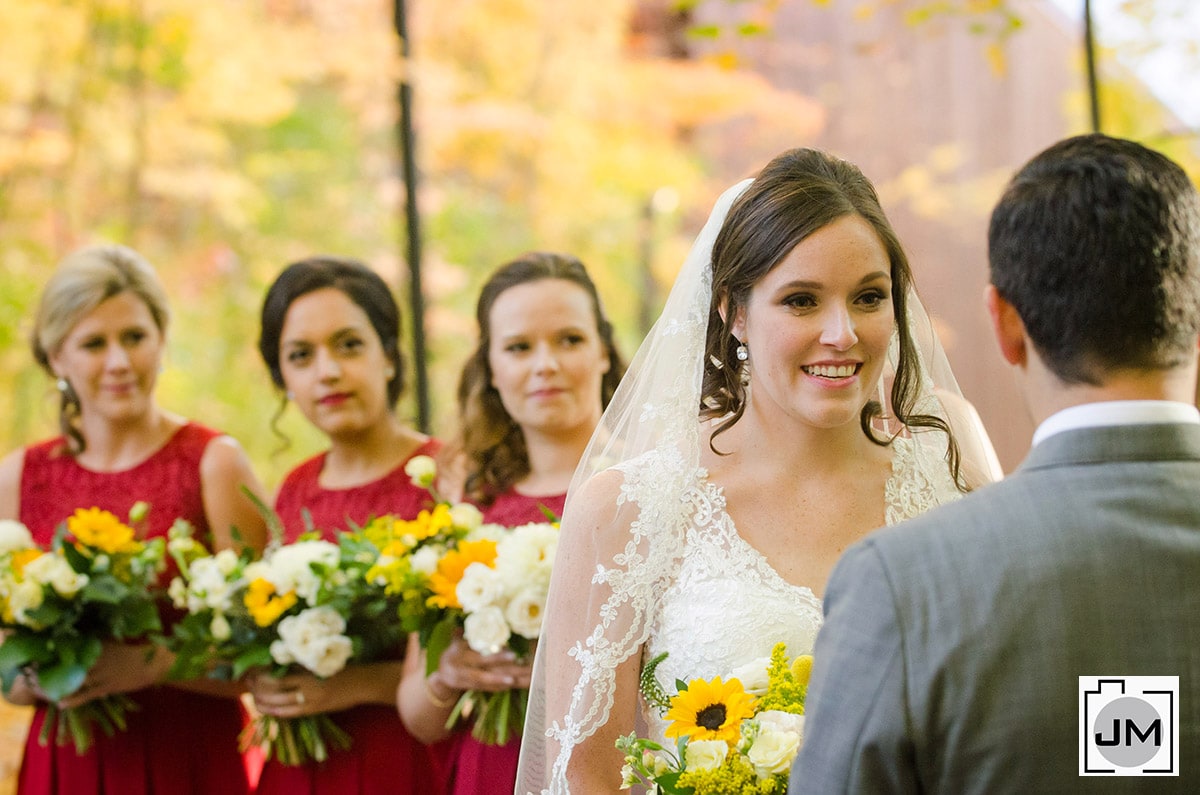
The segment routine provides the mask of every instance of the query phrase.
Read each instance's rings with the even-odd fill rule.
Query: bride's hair
[[[817,150],[797,148],[776,156],[732,205],[712,247],[712,294],[708,315],[700,412],[704,419],[721,419],[708,443],[715,453],[715,437],[735,424],[745,411],[745,385],[736,352],[739,342],[730,329],[739,309],[745,306],[750,290],[803,240],[838,219],[855,214],[871,225],[887,253],[891,271],[893,303],[900,351],[891,390],[892,411],[904,428],[933,428],[947,434],[947,457],[952,475],[959,481],[960,452],[947,422],[938,416],[913,411],[921,390],[920,362],[908,321],[907,297],[912,286],[911,270],[906,255],[881,206],[874,187],[855,165]],[[859,415],[862,430],[871,441],[882,446],[889,445],[896,434],[880,436],[873,422],[884,415],[879,401],[868,401]]]

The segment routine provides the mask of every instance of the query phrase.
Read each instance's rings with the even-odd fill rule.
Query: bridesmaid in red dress
[[[169,315],[165,294],[151,266],[138,253],[119,245],[87,247],[65,258],[42,293],[32,341],[35,358],[55,380],[61,396],[61,436],[12,453],[0,463],[0,518],[18,519],[28,527],[39,544],[49,543],[56,528],[78,508],[99,507],[125,519],[134,503],[142,499],[152,505],[143,537],[165,536],[177,516],[192,522],[199,538],[220,549],[245,544],[261,550],[266,534],[263,519],[240,489],[263,493],[242,450],[232,438],[160,409],[153,393],[162,360]],[[80,690],[60,703],[70,708],[107,694],[128,693],[139,707],[128,714],[128,727],[109,738],[96,729],[94,746],[80,756],[72,746],[41,745],[38,738],[48,714],[34,675],[17,680],[8,699],[15,704],[36,705],[17,785],[19,795],[86,793],[159,794],[247,793],[250,786],[237,741],[246,716],[237,698],[239,685],[207,681],[163,684],[171,658],[160,646],[108,643]]]
[[[594,284],[578,258],[535,251],[500,267],[484,285],[478,302],[479,344],[462,372],[459,390],[463,495],[482,509],[485,521],[510,526],[546,520],[543,507],[560,516],[571,476],[624,370]],[[426,679],[423,654],[410,642],[410,656],[397,697],[398,710],[412,734],[428,743],[442,741],[437,747],[453,795],[478,795],[513,792],[519,755],[520,735],[503,747],[482,745],[464,728],[449,736],[444,725],[458,696],[467,689],[494,691],[528,687],[531,661],[516,661],[509,651],[486,657],[472,650],[460,637],[443,653],[437,670]]]
[[[403,361],[399,346],[400,314],[387,284],[375,273],[357,261],[325,257],[298,261],[285,269],[270,288],[264,301],[259,349],[275,383],[314,426],[328,437],[329,449],[295,468],[284,480],[275,502],[288,541],[309,529],[305,516],[327,537],[384,513],[410,519],[432,503],[429,493],[412,485],[403,468],[412,456],[436,454],[439,443],[400,422],[393,410],[403,388]],[[250,679],[251,691],[261,712],[284,719],[326,712],[352,737],[347,750],[332,749],[326,761],[290,767],[271,759],[264,766],[257,792],[263,795],[426,795],[441,786],[430,750],[407,733],[394,708],[395,691],[401,676],[404,647],[399,647],[393,660],[350,665],[326,680],[303,672],[278,679],[264,673]]]

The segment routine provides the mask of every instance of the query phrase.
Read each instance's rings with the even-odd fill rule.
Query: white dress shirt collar
[[[1063,409],[1043,421],[1034,434],[1032,444],[1036,445],[1050,436],[1064,431],[1087,427],[1166,423],[1189,423],[1200,424],[1200,411],[1194,406],[1181,402],[1160,400],[1129,400],[1088,403]]]

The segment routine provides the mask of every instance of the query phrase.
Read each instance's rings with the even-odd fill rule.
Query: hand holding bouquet
[[[237,679],[253,669],[263,669],[278,677],[301,670],[325,679],[342,671],[348,663],[382,660],[402,648],[404,633],[395,617],[399,599],[387,594],[376,573],[394,521],[384,516],[361,529],[339,534],[337,543],[307,538],[271,549],[260,562],[226,549],[213,554],[185,533],[173,534],[168,549],[179,564],[180,576],[171,583],[170,592],[176,606],[187,613],[174,627],[168,643],[178,656],[172,675],[185,679],[201,675]],[[262,746],[266,756],[290,766],[327,759],[330,747],[346,749],[351,739],[326,713],[283,719],[260,714],[243,737],[245,744]]]
[[[8,694],[21,673],[36,675],[37,685],[50,703],[40,742],[45,743],[53,726],[57,745],[72,742],[78,754],[84,753],[93,743],[93,726],[99,726],[109,736],[125,727],[125,715],[137,705],[125,694],[109,694],[74,707],[58,708],[58,702],[80,690],[107,641],[140,641],[161,628],[154,591],[155,580],[163,565],[163,540],[138,541],[133,526],[144,519],[149,506],[141,502],[134,506],[128,524],[97,508],[79,509],[57,529],[49,549],[38,548],[26,526],[11,520],[0,521],[0,626],[3,630],[0,652],[0,682]]]
[[[654,670],[666,655],[655,658],[642,671],[641,690],[649,703],[657,705],[671,723],[665,733],[678,742],[674,751],[634,734],[619,739],[615,745],[627,755],[621,772],[623,790],[640,783],[667,795],[782,795],[787,792],[791,764],[803,740],[803,710],[812,658],[805,654],[789,662],[784,643],[776,644],[769,661],[761,660],[742,666],[730,676],[677,682],[677,694],[669,697],[654,678]]]
[[[519,659],[528,660],[541,631],[551,571],[558,540],[558,524],[551,522],[529,524],[510,529],[481,523],[478,511],[466,504],[451,506],[440,500],[438,506],[449,522],[412,553],[403,587],[411,593],[400,613],[408,630],[417,632],[427,659],[427,675],[433,672],[454,638],[461,634],[471,649],[480,654],[493,655],[508,649]],[[452,729],[460,720],[472,720],[472,735],[485,744],[504,744],[522,731],[528,698],[527,688],[494,691],[468,690],[459,697],[446,723]],[[412,460],[409,472],[415,484],[430,489],[432,461]]]

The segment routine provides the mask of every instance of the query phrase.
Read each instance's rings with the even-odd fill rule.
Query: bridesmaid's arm
[[[242,490],[247,489],[264,504],[268,504],[265,492],[254,473],[246,455],[236,440],[228,436],[221,436],[211,441],[206,447],[200,466],[202,498],[215,549],[250,547],[260,554],[267,541],[266,521],[259,510]]]
[[[19,449],[0,459],[0,519],[19,520],[20,503],[20,485],[24,459],[24,449]]]
[[[426,655],[419,645],[416,635],[411,635],[403,675],[396,697],[400,717],[411,734],[423,743],[430,744],[444,739],[451,734],[445,725],[459,697],[467,690],[493,692],[530,687],[531,665],[518,661],[512,652],[506,650],[493,655],[483,655],[472,650],[461,636],[455,638],[441,656],[437,669],[426,678]]]
[[[371,663],[349,664],[341,671],[325,679],[306,672],[296,673],[277,678],[264,671],[249,676],[247,681],[257,709],[264,714],[280,718],[293,718],[308,715],[340,711],[361,704],[374,704],[393,705],[403,666],[402,661],[381,661]]]

